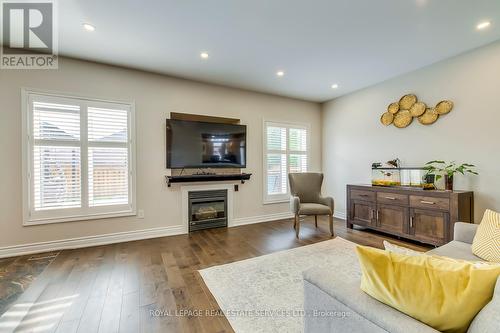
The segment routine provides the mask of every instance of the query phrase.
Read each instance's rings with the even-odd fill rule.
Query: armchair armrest
[[[298,214],[300,207],[300,198],[297,196],[291,196],[290,199],[290,207],[291,211],[295,214]]]
[[[334,211],[334,199],[331,197],[320,197],[319,199],[319,203],[326,206],[330,207],[333,215]]]
[[[470,244],[472,244],[475,235],[477,230],[478,226],[477,224],[470,223],[456,222],[454,225],[454,240],[459,241]]]

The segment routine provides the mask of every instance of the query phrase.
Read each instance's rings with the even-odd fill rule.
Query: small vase
[[[445,175],[445,186],[446,190],[453,191],[453,176],[451,176]]]

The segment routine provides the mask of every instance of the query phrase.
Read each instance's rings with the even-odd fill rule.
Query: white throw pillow
[[[396,245],[384,240],[383,243],[385,250],[395,253],[411,256],[415,256],[422,255],[425,253],[417,251],[408,248]]]

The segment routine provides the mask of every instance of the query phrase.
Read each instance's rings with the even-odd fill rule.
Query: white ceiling
[[[62,55],[168,74],[181,77],[314,101],[322,102],[484,45],[500,38],[500,0],[239,0],[59,0],[59,48]],[[476,25],[483,20],[491,20],[491,27],[477,32]],[[95,32],[85,31],[81,26],[85,21],[97,27]],[[207,51],[210,56],[206,61],[200,58],[200,51]],[[280,79],[276,75],[278,69],[286,72]],[[334,90],[330,87],[337,82],[340,88]]]

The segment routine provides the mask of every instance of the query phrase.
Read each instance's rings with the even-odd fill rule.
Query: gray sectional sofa
[[[305,298],[304,309],[307,315],[304,322],[304,329],[305,333],[339,332],[346,333],[350,332],[355,333],[367,332],[372,333],[384,332],[401,333],[417,333],[438,332],[432,328],[374,299],[360,290],[360,279],[347,279],[337,272],[341,271],[343,267],[329,267],[328,269],[322,268],[313,268],[303,273]],[[472,254],[471,245],[478,225],[466,223],[455,223],[454,240],[448,244],[432,250],[428,253],[460,259],[471,260],[482,260]],[[493,298],[477,315],[468,329],[468,333],[495,333],[500,332],[500,277],[497,281]]]

